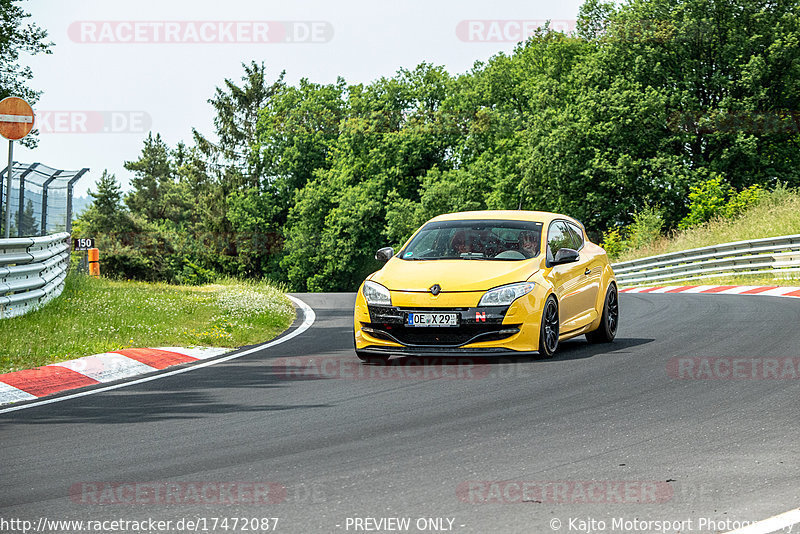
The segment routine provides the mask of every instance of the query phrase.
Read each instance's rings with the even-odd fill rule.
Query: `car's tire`
[[[384,365],[389,361],[389,356],[377,355],[360,351],[356,348],[355,335],[355,330],[353,336],[354,351],[357,357],[363,362],[372,364],[377,365]]]
[[[551,294],[547,299],[543,308],[540,324],[539,346],[538,351],[541,357],[546,358],[553,357],[558,347],[560,328],[558,305],[556,298]]]
[[[589,343],[609,343],[613,341],[617,333],[619,321],[619,306],[618,293],[616,285],[612,283],[606,293],[600,325],[596,330],[586,333],[586,338]]]

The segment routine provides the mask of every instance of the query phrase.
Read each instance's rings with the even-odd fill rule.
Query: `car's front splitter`
[[[444,355],[453,356],[472,356],[476,357],[487,356],[517,356],[522,357],[539,356],[539,351],[518,351],[506,348],[494,348],[490,347],[484,348],[444,347],[429,346],[423,347],[399,347],[377,346],[368,346],[357,351],[365,355],[398,356],[418,356],[422,357],[431,356],[440,356]]]

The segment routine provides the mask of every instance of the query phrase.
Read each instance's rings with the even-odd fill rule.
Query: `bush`
[[[761,201],[767,192],[760,185],[754,185],[731,196],[723,211],[723,216],[727,218],[732,218],[738,216],[751,206]]]
[[[678,228],[682,230],[698,226],[705,223],[714,218],[732,218],[738,216],[749,207],[755,204],[763,197],[766,192],[760,185],[754,185],[738,192],[728,184],[724,182],[722,177],[718,175],[690,188],[689,198],[690,202],[689,209],[689,214],[680,221]]]
[[[627,227],[627,236],[625,243],[625,248],[640,248],[649,246],[657,239],[661,236],[661,232],[664,226],[664,220],[662,210],[657,207],[649,207],[649,206],[634,214],[633,218],[634,222]]]
[[[194,263],[187,259],[184,259],[184,267],[182,273],[177,277],[179,283],[186,285],[190,285],[194,286],[207,284],[216,280],[218,276],[215,272],[209,269],[206,269]]]
[[[609,258],[613,260],[620,256],[620,255],[625,249],[625,243],[620,232],[620,228],[616,227],[610,229],[603,233],[603,240],[600,246],[605,250]]]
[[[618,258],[627,250],[646,247],[650,245],[660,237],[665,223],[661,208],[647,206],[633,215],[633,222],[626,227],[613,227],[604,232],[601,247],[604,248],[609,258],[613,260]]]

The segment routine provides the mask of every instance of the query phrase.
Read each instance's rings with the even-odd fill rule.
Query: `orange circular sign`
[[[23,99],[16,97],[8,97],[0,101],[0,135],[10,140],[18,140],[23,138],[29,134],[33,128],[34,122],[34,113],[31,106]]]

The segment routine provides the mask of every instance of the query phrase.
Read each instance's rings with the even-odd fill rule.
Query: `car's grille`
[[[363,328],[368,333],[378,338],[398,342],[404,345],[413,346],[460,346],[472,342],[493,341],[505,339],[519,332],[519,325],[479,325],[465,325],[457,327],[440,328],[436,327],[417,328],[403,327],[392,327],[388,325],[370,323]]]
[[[404,308],[368,306],[372,323],[362,323],[365,332],[374,337],[397,342],[409,346],[432,346],[455,347],[474,342],[503,340],[519,332],[520,324],[501,324],[509,307],[457,308]],[[404,325],[408,312],[458,312],[461,318],[459,327],[409,327]]]

